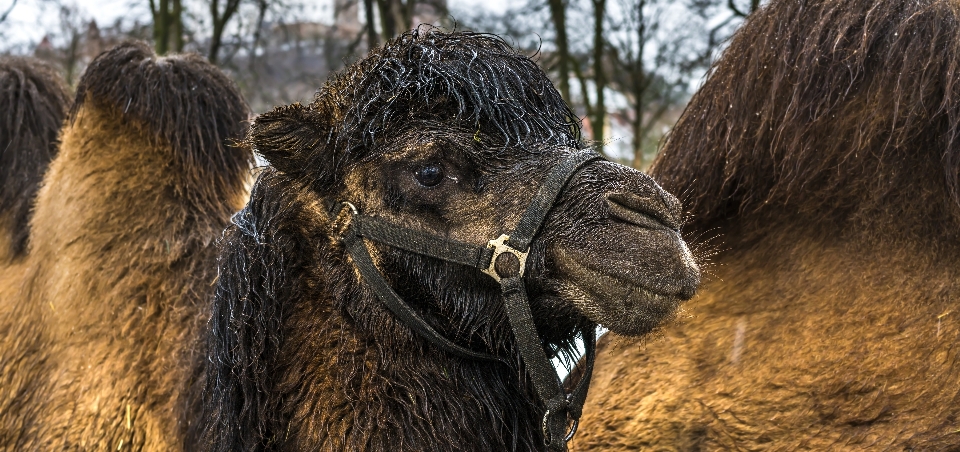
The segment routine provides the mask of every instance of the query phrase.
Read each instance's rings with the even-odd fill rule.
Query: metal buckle
[[[340,203],[340,209],[334,217],[331,223],[331,227],[338,240],[342,238],[352,222],[353,218],[358,215],[358,210],[352,203],[344,201]],[[344,212],[348,212],[345,216]]]
[[[501,254],[508,253],[513,254],[519,262],[519,272],[518,276],[522,277],[525,271],[525,265],[528,253],[516,249],[506,244],[506,241],[509,240],[509,236],[503,233],[501,236],[488,242],[488,247],[494,250],[489,264],[487,268],[480,270],[484,273],[492,277],[499,283],[502,279],[495,269],[497,259]]]

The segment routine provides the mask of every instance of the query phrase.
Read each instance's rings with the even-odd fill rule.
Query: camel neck
[[[314,307],[301,306],[283,323],[292,326],[284,342],[306,344],[301,347],[286,347],[279,359],[277,393],[289,409],[285,412],[291,445],[296,450],[312,444],[323,444],[333,450],[539,450],[543,443],[539,435],[539,406],[532,386],[520,388],[517,370],[501,364],[460,358],[429,347],[412,346],[408,343],[392,344],[357,332],[355,322],[333,309],[321,307],[327,303],[307,303]]]

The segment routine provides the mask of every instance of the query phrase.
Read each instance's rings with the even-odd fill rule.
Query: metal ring
[[[544,436],[544,441],[545,445],[550,446],[550,434],[548,430],[548,419],[550,414],[550,410],[548,408],[544,416],[542,422],[542,432]]]
[[[574,436],[576,432],[578,427],[579,421],[580,420],[577,419],[573,420],[573,424],[570,431],[564,439],[565,442],[569,442]]]
[[[340,202],[340,208],[331,221],[331,227],[333,230],[335,235],[338,239],[343,237],[344,232],[346,232],[352,222],[353,218],[358,215],[358,211],[355,205],[346,201]],[[340,224],[340,219],[346,217],[342,224]],[[344,211],[349,211],[349,215],[344,215]]]
[[[550,445],[551,441],[550,435],[548,427],[548,419],[550,415],[550,410],[548,409],[545,414],[542,421],[542,432],[544,436],[545,445]],[[574,437],[579,425],[579,419],[574,419],[573,424],[569,431],[564,438],[565,443],[570,441]]]
[[[351,203],[347,201],[344,201],[340,203],[341,208],[339,213],[342,212],[345,207],[350,209],[353,215],[357,215],[358,213],[356,206]]]
[[[495,269],[495,265],[498,255],[505,253],[510,253],[517,257],[520,265],[518,277],[524,276],[527,257],[529,253],[529,249],[525,252],[516,249],[507,244],[509,236],[503,233],[501,236],[488,242],[487,247],[493,250],[489,264],[486,269],[481,269],[482,272],[494,278],[499,283],[502,279]]]

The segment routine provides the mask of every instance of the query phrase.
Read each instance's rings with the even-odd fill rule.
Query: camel
[[[496,36],[422,28],[405,33],[328,80],[308,106],[297,103],[257,116],[246,140],[270,165],[258,176],[249,201],[224,234],[206,347],[203,449],[224,451],[253,450],[391,451],[454,450],[566,450],[565,438],[573,433],[585,384],[576,384],[571,396],[543,397],[546,388],[559,386],[557,374],[540,372],[548,356],[574,358],[577,338],[590,342],[597,324],[628,335],[645,335],[672,316],[699,286],[699,267],[679,233],[679,202],[643,173],[601,159],[581,142],[578,122],[539,66]]]
[[[216,240],[234,212],[245,203],[251,153],[229,143],[243,138],[248,111],[235,85],[220,71],[197,55],[155,56],[146,43],[127,42],[93,59],[79,82],[76,98],[61,135],[60,149],[43,179],[30,228],[29,254],[0,275],[0,429],[0,450],[180,450],[194,427],[200,383],[191,363],[202,358],[198,342],[215,280]]]
[[[4,112],[0,128],[0,267],[22,258],[26,251],[28,239],[28,225],[32,204],[44,172],[57,151],[57,135],[69,108],[70,98],[63,80],[52,66],[36,59],[24,57],[0,56],[0,111]]]
[[[639,450],[844,450],[960,450],[960,156],[960,3],[951,0],[881,1],[773,0],[746,20],[687,107],[650,171],[665,188],[682,194],[690,218],[685,230],[717,251],[704,271],[712,274],[679,322],[663,329],[660,339],[641,344],[615,337],[600,341],[594,383],[572,450],[634,451]]]

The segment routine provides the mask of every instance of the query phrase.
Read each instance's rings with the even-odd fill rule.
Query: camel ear
[[[325,182],[333,178],[333,151],[323,148],[331,141],[331,136],[329,122],[324,114],[295,102],[291,105],[277,107],[272,111],[259,115],[254,121],[248,137],[256,152],[266,159],[273,167],[293,177],[298,177],[308,172]]]

